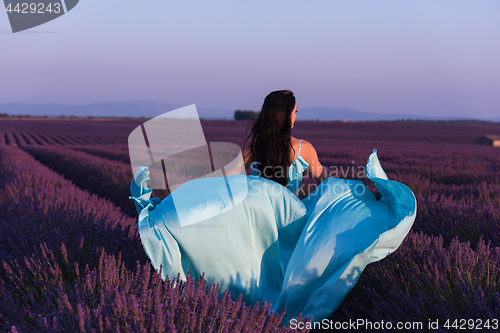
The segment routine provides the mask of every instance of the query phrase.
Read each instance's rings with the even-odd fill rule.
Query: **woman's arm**
[[[301,155],[306,161],[309,165],[308,169],[315,179],[320,183],[328,177],[327,169],[323,167],[319,161],[316,150],[314,148],[309,142],[305,140],[301,140],[302,142],[302,146]]]
[[[312,145],[308,141],[302,140],[303,144],[302,145],[303,152],[301,155],[309,164],[308,168],[316,180],[320,183],[329,177],[327,168],[323,167],[320,163],[318,159],[316,151]],[[369,191],[375,195],[376,200],[381,200],[381,194],[377,190]]]

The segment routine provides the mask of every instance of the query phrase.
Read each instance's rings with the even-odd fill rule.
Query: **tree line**
[[[248,110],[236,110],[234,113],[234,119],[237,120],[253,120],[258,118],[259,114],[259,112],[252,111]]]

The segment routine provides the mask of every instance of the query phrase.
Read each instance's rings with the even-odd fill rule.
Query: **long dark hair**
[[[259,117],[251,124],[251,131],[245,142],[250,141],[250,149],[254,161],[256,161],[260,176],[273,180],[287,187],[288,177],[288,168],[291,163],[290,157],[291,139],[291,116],[295,107],[296,101],[292,92],[288,90],[281,90],[272,92],[266,96]]]

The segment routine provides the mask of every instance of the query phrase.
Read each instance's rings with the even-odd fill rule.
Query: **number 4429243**
[[[443,326],[448,329],[450,328],[462,330],[479,329],[498,329],[499,327],[498,323],[498,319],[488,319],[484,321],[481,319],[457,319],[453,320],[447,319]]]
[[[32,3],[17,3],[13,9],[12,7],[12,3],[9,3],[5,10],[9,13],[15,12],[17,13],[26,14],[30,13],[32,14],[37,13],[41,14],[46,13],[55,13],[57,14],[61,12],[61,3],[49,3],[46,7],[44,3]]]

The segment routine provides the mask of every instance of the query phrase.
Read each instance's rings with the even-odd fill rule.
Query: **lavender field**
[[[132,176],[126,143],[128,134],[143,122],[138,120],[10,120],[0,120],[0,332],[162,332],[185,332],[294,331],[280,323],[282,314],[269,313],[269,304],[242,304],[235,295],[217,299],[216,286],[207,286],[203,279],[182,282],[173,276],[164,283],[150,265],[139,238],[134,204],[128,198]],[[344,170],[337,177],[360,179],[371,186],[365,178],[351,172],[355,166],[363,166],[374,147],[389,178],[407,184],[416,195],[418,211],[414,227],[398,250],[386,258],[367,267],[353,289],[330,319],[335,322],[363,319],[372,322],[421,322],[424,326],[405,329],[411,332],[445,332],[460,331],[460,325],[468,331],[497,332],[500,313],[500,148],[475,145],[474,140],[486,134],[500,134],[500,124],[480,124],[397,122],[297,122],[292,135],[309,141],[315,146],[321,162],[331,170]],[[201,121],[208,142],[227,141],[243,144],[246,123],[233,121]],[[303,196],[316,188],[315,180],[306,178],[303,183]],[[428,321],[439,321],[439,329],[429,329]],[[169,193],[157,192],[156,196],[163,197]]]

